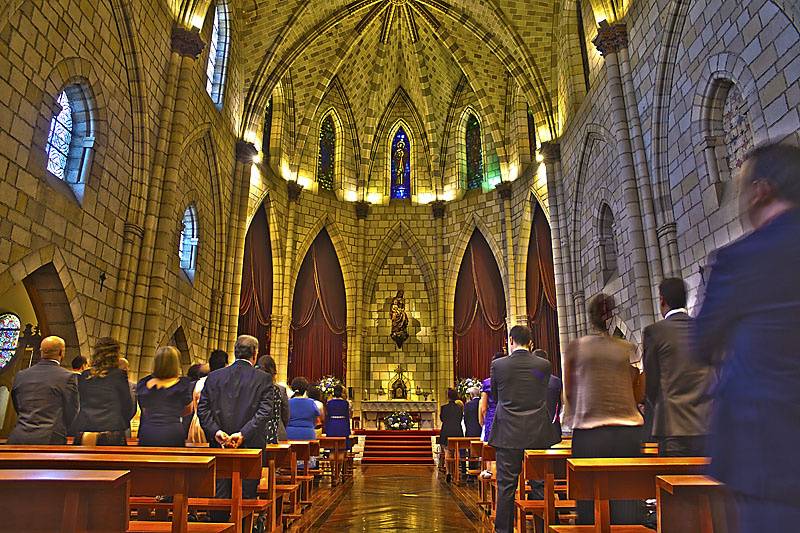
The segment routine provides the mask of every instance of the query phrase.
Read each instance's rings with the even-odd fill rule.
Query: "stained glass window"
[[[222,1],[218,0],[214,9],[214,16],[209,45],[209,51],[207,67],[207,91],[217,107],[221,107],[223,99],[223,94],[226,71],[228,50],[228,13],[226,4]]]
[[[528,104],[527,111],[528,139],[530,152],[532,160],[535,156],[536,152],[536,131],[535,120],[532,112]]]
[[[273,99],[271,96],[266,107],[264,120],[262,140],[262,152],[264,161],[268,161],[270,154],[270,148],[273,112]]]
[[[391,199],[405,199],[410,198],[411,193],[410,180],[411,168],[410,161],[411,145],[407,135],[401,126],[395,134],[391,147]]]
[[[753,149],[753,133],[747,114],[746,103],[740,91],[736,85],[732,85],[728,91],[723,108],[722,125],[729,167],[732,172],[739,169],[748,153]]]
[[[17,348],[21,324],[18,316],[14,314],[9,313],[0,315],[0,370],[4,368],[12,359]]]
[[[334,191],[335,165],[336,131],[332,115],[328,115],[321,124],[319,142],[319,153],[318,160],[317,179],[320,189],[330,191]]]
[[[197,213],[194,206],[190,205],[184,212],[180,237],[179,250],[180,266],[190,279],[193,279],[196,266],[196,260],[198,241],[198,234]]]
[[[607,283],[619,274],[618,265],[618,250],[615,232],[615,222],[613,213],[607,204],[603,204],[600,211],[600,239],[601,267],[603,275],[603,284]]]
[[[72,108],[65,90],[59,96],[57,101],[60,106],[60,112],[52,118],[49,131],[47,145],[46,149],[48,157],[47,170],[62,180],[65,178],[65,173],[73,132]]]
[[[483,182],[483,159],[481,135],[481,130],[479,122],[475,115],[470,114],[467,120],[466,129],[466,140],[467,189],[479,189]]]

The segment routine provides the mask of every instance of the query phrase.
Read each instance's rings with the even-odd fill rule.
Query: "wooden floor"
[[[353,482],[322,515],[317,518],[308,530],[321,533],[391,531],[418,531],[463,533],[479,531],[479,521],[469,508],[463,506],[448,485],[438,479],[434,467],[418,466],[383,466],[375,465],[356,468]]]

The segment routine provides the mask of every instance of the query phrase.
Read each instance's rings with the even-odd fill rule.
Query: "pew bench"
[[[594,525],[583,526],[549,525],[548,532],[554,533],[653,533],[650,529],[643,526],[633,525],[610,525],[610,500],[641,500],[656,497],[656,478],[661,475],[700,474],[707,466],[710,460],[699,457],[639,457],[637,458],[609,458],[567,459],[568,494],[571,500],[594,500]]]
[[[666,475],[656,477],[658,529],[658,533],[714,533],[714,531],[727,530],[727,526],[718,523],[715,529],[715,520],[725,520],[725,516],[715,516],[712,507],[715,502],[724,503],[727,493],[724,484],[710,477],[703,475]]]
[[[93,470],[24,470],[8,469],[0,471],[0,531],[5,532],[25,531],[31,533],[58,532],[67,533],[80,532],[125,532],[128,528],[129,471]]]
[[[331,437],[324,435],[319,438],[319,446],[328,452],[328,457],[330,468],[331,482],[331,486],[335,486],[340,482],[344,482],[346,478],[347,446],[347,437]]]
[[[90,470],[130,470],[130,494],[134,496],[146,496],[169,495],[173,497],[171,522],[153,522],[129,521],[128,531],[132,533],[162,531],[185,533],[199,531],[221,533],[234,533],[237,527],[231,523],[210,524],[188,523],[188,497],[212,497],[215,492],[215,458],[210,456],[159,455],[143,454],[75,453],[8,452],[0,454],[0,470],[9,469]]]
[[[268,463],[275,466],[276,478],[274,494],[275,507],[273,530],[279,524],[286,524],[301,517],[301,510],[300,499],[301,485],[297,480],[297,464],[296,455],[290,444],[282,443],[280,444],[268,444],[263,451]],[[264,495],[268,491],[268,487],[263,477],[258,490],[260,495]],[[290,475],[282,481],[277,480],[277,474],[278,470],[288,471]],[[285,503],[288,503],[288,513],[283,508]]]

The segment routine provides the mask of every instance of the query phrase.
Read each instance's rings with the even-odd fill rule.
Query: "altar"
[[[419,429],[426,429],[430,430],[436,428],[437,403],[433,401],[415,401],[398,399],[400,400],[366,401],[361,401],[361,407],[362,427],[365,429],[383,429],[382,422],[383,418],[395,411],[405,411],[415,419],[419,421]]]

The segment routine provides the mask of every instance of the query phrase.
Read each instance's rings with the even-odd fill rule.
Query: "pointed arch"
[[[404,128],[404,121],[400,120],[391,131],[393,132],[390,136],[387,151],[387,173],[388,181],[387,188],[389,192],[390,199],[410,199],[415,191],[412,187],[412,175],[415,169],[415,162],[414,145],[411,135],[407,133],[407,126]]]
[[[362,304],[366,306],[371,302],[377,279],[389,253],[394,245],[399,240],[403,240],[415,258],[422,273],[429,302],[435,307],[437,303],[437,285],[435,273],[427,254],[426,249],[420,242],[406,222],[401,220],[395,223],[379,244],[370,262],[365,271],[362,295]]]
[[[238,311],[238,334],[249,334],[259,339],[259,356],[270,353],[272,317],[274,297],[274,272],[271,232],[267,203],[261,203],[249,225],[245,238],[241,280],[241,287]]]
[[[177,317],[169,322],[169,326],[165,329],[159,346],[165,346],[169,345],[177,348],[180,354],[181,366],[184,373],[193,362],[202,362],[203,358],[197,356],[197,351],[187,332],[188,330],[184,321],[183,317]],[[151,369],[145,369],[139,368],[140,376],[147,372]]]
[[[458,130],[459,134],[457,142],[460,180],[461,188],[469,190],[482,188],[485,183],[485,144],[482,136],[483,130],[480,117],[473,107],[468,104],[461,115]]]
[[[208,46],[208,53],[206,69],[207,82],[206,90],[216,107],[221,110],[224,99],[224,93],[227,75],[231,38],[231,23],[230,8],[227,0],[215,0],[213,5],[214,15],[212,19],[211,30]]]
[[[316,173],[316,179],[319,189],[333,192],[341,189],[343,182],[344,159],[343,138],[344,130],[342,122],[335,108],[331,107],[322,116],[319,127]]]

